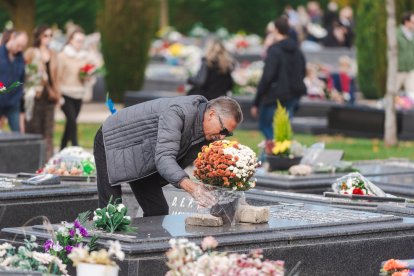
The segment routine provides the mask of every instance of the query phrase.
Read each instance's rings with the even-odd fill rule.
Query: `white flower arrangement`
[[[117,266],[115,259],[123,261],[125,257],[125,253],[123,252],[119,241],[109,241],[109,250],[103,249],[98,251],[94,251],[90,252],[88,247],[82,247],[74,248],[68,256],[72,261],[75,268],[78,264],[82,263],[97,264],[113,266]]]

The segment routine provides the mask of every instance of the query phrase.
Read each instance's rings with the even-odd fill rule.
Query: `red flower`
[[[359,188],[354,188],[352,192],[352,194],[360,195],[364,195],[363,190]]]
[[[88,74],[92,72],[91,71],[96,67],[92,64],[86,64],[85,66],[81,67],[80,72]]]
[[[5,87],[3,83],[1,81],[0,83],[0,89],[4,88]]]

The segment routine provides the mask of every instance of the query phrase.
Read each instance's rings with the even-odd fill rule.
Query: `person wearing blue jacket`
[[[4,44],[0,46],[0,81],[7,87],[17,81],[23,84],[25,76],[25,64],[23,56],[23,51],[27,45],[28,41],[28,35],[24,32],[16,32],[18,31],[12,33],[9,40]],[[13,131],[20,132],[20,119],[19,121],[21,100],[23,95],[23,86],[21,85],[10,92],[0,95],[0,117],[6,116],[8,120],[10,128]]]

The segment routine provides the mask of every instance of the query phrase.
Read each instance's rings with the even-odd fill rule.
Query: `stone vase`
[[[282,170],[288,170],[291,166],[298,165],[303,157],[298,157],[290,158],[286,156],[279,156],[268,154],[267,156],[266,154],[266,159],[269,164],[269,171]]]
[[[76,268],[77,274],[77,276],[90,276],[94,275],[107,276],[118,276],[119,267],[115,266],[97,264],[83,263],[79,263]]]

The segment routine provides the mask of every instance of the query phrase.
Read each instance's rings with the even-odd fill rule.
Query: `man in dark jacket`
[[[259,83],[256,95],[251,109],[251,113],[253,117],[259,116],[259,127],[268,142],[273,141],[273,130],[272,126],[274,112],[275,114],[277,100],[279,100],[283,106],[285,106],[291,118],[299,102],[300,97],[306,94],[306,87],[303,80],[305,76],[306,64],[304,56],[298,47],[296,42],[289,38],[289,28],[288,20],[284,17],[274,20],[275,28],[275,35],[276,43],[269,47],[267,53],[262,77]]]
[[[25,75],[25,64],[22,53],[26,46],[29,38],[25,32],[13,32],[11,35],[9,40],[5,44],[0,46],[0,81],[7,87],[17,81],[23,83]],[[5,116],[7,117],[11,131],[20,131],[20,125],[19,121],[21,100],[23,95],[23,86],[20,86],[12,91],[12,92],[0,95],[0,117]]]
[[[209,101],[202,96],[182,96],[184,97],[164,98],[146,102],[125,108],[109,117],[95,136],[94,153],[97,171],[97,181],[100,207],[106,206],[111,196],[115,199],[122,197],[120,183],[128,182],[145,216],[168,215],[168,204],[163,194],[162,187],[169,183],[188,192],[201,206],[208,206],[214,204],[214,199],[202,186],[192,182],[187,174],[183,169],[194,161],[202,146],[211,141],[223,139],[231,133],[243,119],[241,108],[236,101],[228,97],[222,97]]]

